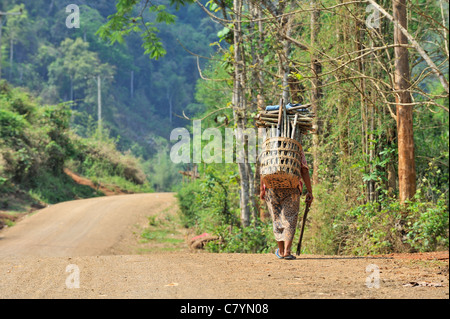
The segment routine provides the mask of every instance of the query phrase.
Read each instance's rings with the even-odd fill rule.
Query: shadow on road
[[[326,256],[320,257],[322,256],[306,257],[296,256],[296,259],[293,261],[298,260],[345,260],[364,259],[385,259],[383,260],[390,259],[394,259],[393,257],[373,256]]]

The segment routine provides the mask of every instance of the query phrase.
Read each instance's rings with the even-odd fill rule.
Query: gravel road
[[[144,249],[152,243],[140,241],[140,233],[148,224],[150,216],[176,213],[176,200],[173,193],[154,193],[113,196],[61,203],[41,210],[21,220],[14,226],[0,231],[0,298],[78,298],[126,298],[239,299],[243,298],[258,299],[312,298],[316,299],[361,298],[449,299],[449,287],[448,252],[436,254],[421,254],[412,259],[401,255],[361,257],[302,255],[296,261],[277,260],[273,254],[216,254],[190,250],[184,242],[176,251]],[[181,229],[178,236],[184,237]]]

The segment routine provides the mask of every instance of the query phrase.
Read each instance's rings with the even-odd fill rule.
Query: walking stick
[[[296,254],[297,256],[300,255],[301,251],[301,244],[303,236],[304,230],[305,225],[308,212],[309,212],[310,206],[311,205],[310,203],[306,203],[306,206],[304,214],[302,220],[302,224],[299,241],[297,246],[297,250]]]

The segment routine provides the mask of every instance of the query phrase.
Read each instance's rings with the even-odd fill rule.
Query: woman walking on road
[[[303,150],[300,150],[301,162],[301,179],[297,188],[266,188],[261,178],[261,185],[260,196],[261,200],[265,199],[272,219],[274,235],[278,245],[278,248],[275,253],[278,258],[287,260],[296,259],[291,253],[291,248],[296,229],[297,222],[298,218],[300,199],[303,189],[302,179],[305,184],[307,191],[305,202],[309,204],[313,201],[312,189],[310,179],[309,170]]]

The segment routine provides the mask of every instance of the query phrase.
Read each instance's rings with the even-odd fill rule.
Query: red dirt
[[[86,178],[80,176],[70,170],[66,168],[65,167],[64,172],[64,173],[73,179],[77,184],[82,185],[88,186],[103,193],[106,196],[122,195],[129,194],[129,193],[123,190],[122,190],[116,186],[113,186],[107,187],[100,184],[97,186],[90,180]],[[113,188],[114,190],[110,189]]]
[[[449,251],[441,251],[439,252],[408,253],[393,253],[385,255],[381,255],[380,257],[390,257],[394,259],[418,260],[435,260],[448,261],[449,259]]]

